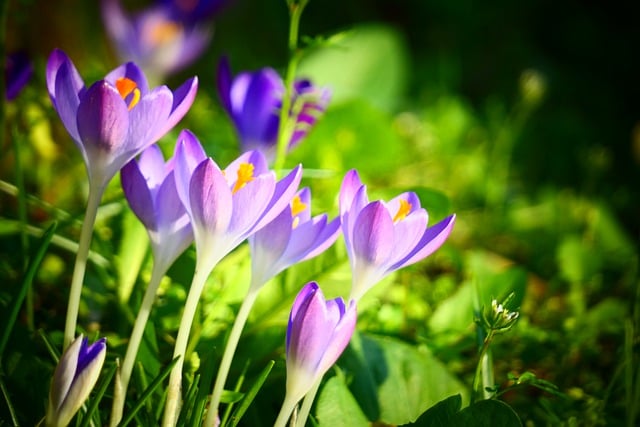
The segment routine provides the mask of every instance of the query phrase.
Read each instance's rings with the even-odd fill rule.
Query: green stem
[[[197,306],[207,278],[213,268],[201,268],[203,263],[198,261],[186,302],[178,332],[175,345],[173,358],[180,357],[171,371],[162,426],[165,427],[171,427],[175,426],[178,418],[181,395],[182,370],[184,362],[188,340],[191,328],[195,315]]]
[[[242,303],[234,323],[227,342],[214,385],[208,413],[204,426],[210,427],[214,426],[217,419],[220,401],[224,387],[239,340],[246,321],[259,293],[260,287],[252,284]]]
[[[314,401],[320,386],[322,379],[321,375],[316,382],[305,396],[299,413],[296,422],[296,427],[304,427],[311,410],[312,405]]]
[[[486,399],[491,396],[485,391],[487,387],[493,386],[493,378],[491,366],[491,359],[489,351],[489,347],[494,335],[493,331],[490,330],[483,342],[478,361],[473,381],[472,399],[472,403],[482,399]]]
[[[150,313],[153,304],[157,293],[158,288],[168,268],[165,263],[154,262],[151,279],[146,290],[134,324],[125,356],[119,371],[116,376],[114,388],[114,401],[113,399],[110,427],[116,427],[122,418],[127,390],[139,348]]]
[[[302,13],[309,0],[302,0],[299,2],[288,2],[290,15],[290,22],[288,43],[289,55],[289,61],[284,82],[285,90],[279,115],[279,122],[278,137],[276,149],[276,156],[274,164],[274,168],[277,173],[281,173],[283,168],[287,152],[287,148],[295,127],[295,120],[290,119],[291,101],[296,70],[300,57],[300,53],[298,50],[298,40],[299,26]]]
[[[78,315],[82,289],[91,239],[99,204],[104,191],[104,186],[91,186],[90,190],[83,224],[80,236],[78,249],[70,289],[65,328],[63,350],[67,348],[73,340],[75,336]]]
[[[285,427],[287,422],[288,421],[298,402],[290,399],[290,397],[286,394],[283,404],[276,420],[273,427]]]

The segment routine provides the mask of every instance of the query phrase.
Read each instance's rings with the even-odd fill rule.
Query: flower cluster
[[[217,82],[221,102],[237,130],[241,154],[223,169],[205,150],[195,134],[186,128],[179,132],[172,157],[166,160],[156,142],[174,127],[191,108],[199,83],[195,76],[174,91],[165,86],[150,88],[143,68],[149,67],[162,75],[183,66],[204,48],[208,34],[202,27],[223,1],[156,2],[151,9],[128,18],[116,0],[103,0],[105,22],[122,55],[137,61],[123,64],[87,88],[76,67],[63,51],[55,50],[48,59],[46,77],[50,99],[63,124],[80,151],[88,174],[90,193],[70,294],[63,354],[51,387],[47,425],[66,426],[90,393],[105,358],[106,346],[104,338],[89,346],[86,339],[76,337],[76,321],[87,254],[97,207],[105,188],[119,171],[126,201],[147,230],[153,257],[153,272],[134,325],[124,359],[116,375],[111,424],[117,426],[123,415],[129,379],[160,280],[179,256],[194,242],[196,263],[175,342],[174,355],[176,361],[169,378],[163,426],[177,425],[182,397],[182,372],[193,320],[207,278],[220,261],[246,240],[251,252],[251,282],[228,338],[209,404],[205,425],[219,424],[218,408],[233,355],[245,322],[261,288],[288,267],[324,253],[342,233],[353,276],[349,297],[326,300],[318,283],[312,281],[301,288],[291,310],[285,339],[287,371],[286,396],[275,425],[284,425],[300,400],[313,397],[323,376],[345,350],[356,328],[358,301],[388,274],[426,258],[443,244],[454,226],[455,214],[429,227],[428,214],[415,193],[405,192],[389,201],[369,201],[366,188],[355,169],[346,173],[339,192],[339,217],[330,220],[327,214],[311,215],[311,189],[301,188],[302,164],[280,177],[269,167],[277,154],[275,150],[284,128],[288,150],[299,144],[326,109],[330,98],[328,89],[318,88],[306,80],[284,82],[272,68],[240,73],[234,77],[226,57],[219,62]]]

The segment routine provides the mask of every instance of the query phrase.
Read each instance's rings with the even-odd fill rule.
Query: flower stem
[[[321,375],[316,382],[305,396],[296,422],[296,427],[304,427],[307,419],[310,413],[311,407],[319,389],[322,379]]]
[[[284,166],[288,145],[294,130],[295,120],[291,120],[290,115],[294,80],[297,66],[301,56],[298,47],[298,41],[299,25],[302,13],[309,0],[302,0],[298,2],[294,1],[288,1],[290,16],[289,37],[288,41],[289,57],[289,61],[284,82],[285,88],[285,92],[283,96],[279,119],[278,139],[276,149],[276,156],[274,164],[274,168],[277,173],[281,173]]]
[[[134,324],[125,356],[115,379],[114,394],[110,424],[111,427],[116,427],[122,418],[128,385],[139,348],[149,316],[151,308],[155,299],[159,285],[168,268],[165,263],[154,262],[151,279],[146,290]]]
[[[175,426],[178,418],[181,394],[182,371],[189,335],[199,300],[206,280],[212,269],[206,268],[200,268],[202,263],[198,261],[186,302],[178,332],[175,345],[173,358],[180,357],[172,369],[170,377],[162,427],[171,427]]]
[[[63,350],[67,348],[74,339],[76,330],[82,288],[86,267],[89,249],[93,230],[97,214],[98,207],[104,191],[104,186],[91,186],[89,192],[86,210],[80,236],[78,249],[70,288],[65,327]]]
[[[290,417],[294,409],[298,402],[293,400],[286,394],[283,404],[276,420],[273,427],[286,427],[286,424]]]
[[[259,293],[260,287],[252,284],[242,303],[234,323],[227,342],[214,385],[208,413],[204,426],[209,427],[214,426],[217,419],[219,405],[223,390],[240,337],[245,323]]]
[[[494,335],[493,330],[489,330],[487,335],[484,340],[480,352],[478,362],[474,376],[473,382],[472,399],[472,403],[480,400],[489,398],[490,396],[488,392],[486,392],[486,388],[494,385],[491,362],[491,356],[489,351],[489,347]]]

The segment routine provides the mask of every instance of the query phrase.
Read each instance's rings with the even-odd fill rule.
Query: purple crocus
[[[102,0],[102,14],[107,33],[110,37],[121,60],[137,62],[148,74],[159,78],[178,71],[190,65],[204,52],[212,37],[212,24],[210,20],[214,13],[226,2],[219,0],[182,1],[178,0],[160,0],[143,10],[133,13],[126,12],[122,7],[119,0]]]
[[[329,222],[326,214],[310,217],[311,192],[307,187],[298,192],[291,202],[289,209],[285,209],[270,223],[249,238],[252,262],[252,286],[260,286],[285,269],[294,264],[314,257],[323,252],[334,243],[340,233],[340,224],[339,217]]]
[[[33,66],[27,55],[23,52],[17,52],[6,56],[5,73],[6,91],[5,95],[6,99],[10,101],[16,98],[22,89],[27,84],[33,73]]]
[[[174,92],[164,85],[151,90],[144,75],[138,66],[133,63],[124,64],[110,72],[106,77],[87,88],[74,65],[63,51],[55,49],[48,59],[46,75],[48,91],[52,102],[67,130],[82,153],[92,186],[104,187],[122,167],[147,147],[154,143],[166,133],[186,114],[194,99],[197,89],[197,77],[190,78]]]
[[[354,331],[357,319],[355,302],[353,301],[347,306],[341,298],[326,301],[320,288],[316,282],[310,282],[304,286],[298,294],[293,304],[289,319],[286,338],[286,364],[287,372],[285,404],[275,425],[284,425],[293,408],[323,376],[326,372],[337,360],[348,344]]]
[[[217,81],[218,91],[223,106],[233,122],[239,137],[242,151],[259,150],[271,161],[275,158],[279,124],[279,115],[285,90],[284,83],[275,70],[266,68],[253,72],[243,72],[233,77],[228,59],[223,57],[219,63]],[[326,109],[330,98],[329,89],[314,87],[309,80],[297,80],[294,85],[291,103],[290,117],[295,117],[296,125],[288,145],[289,151],[299,144]]]
[[[278,182],[273,171],[269,170],[264,156],[258,151],[245,152],[222,171],[213,159],[207,157],[195,135],[188,131],[184,131],[180,134],[175,154],[175,173],[178,193],[191,218],[198,255],[210,260],[214,264],[248,237],[272,221],[288,206],[296,191],[301,178],[301,166],[298,166]]]
[[[99,376],[106,355],[106,338],[102,338],[89,346],[88,339],[80,335],[71,344],[62,355],[54,373],[51,385],[45,425],[49,427],[63,427],[68,425],[75,414],[80,408],[92,390]]]
[[[380,201],[369,202],[366,189],[355,170],[351,170],[345,175],[340,192],[340,214],[344,237],[352,271],[352,287],[350,299],[358,300],[371,288],[391,272],[419,261],[431,254],[443,244],[452,230],[455,220],[455,214],[448,217],[431,227],[427,227],[428,219],[428,212],[420,206],[420,201],[415,193],[411,192],[402,193],[388,202]]]
[[[161,150],[156,145],[152,145],[141,153],[139,160],[133,160],[123,167],[121,171],[121,183],[126,197],[132,210],[144,225],[148,232],[154,257],[154,262],[168,268],[173,262],[193,241],[193,233],[188,215],[177,193],[174,176],[174,163],[173,158],[165,163]]]

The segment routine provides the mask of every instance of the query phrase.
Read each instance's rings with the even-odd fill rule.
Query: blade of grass
[[[215,360],[215,351],[212,350],[200,366],[203,366],[198,394],[196,400],[196,405],[193,411],[190,425],[200,425],[208,398],[208,391],[211,390],[214,376],[214,370],[218,363],[210,363]]]
[[[272,359],[263,370],[260,374],[256,381],[247,393],[245,397],[236,409],[233,414],[230,420],[229,427],[236,427],[238,423],[254,399],[260,389],[266,380],[269,374],[275,363]]]
[[[144,391],[141,396],[139,400],[135,403],[132,409],[122,421],[118,425],[119,427],[123,427],[127,425],[134,417],[137,412],[141,409],[145,402],[157,388],[161,385],[163,380],[168,376],[171,371],[173,367],[179,359],[179,357],[177,357],[172,360],[172,362],[163,369],[160,373]]]
[[[118,365],[114,363],[107,372],[102,381],[99,387],[96,391],[95,395],[87,409],[86,413],[83,418],[83,421],[80,427],[86,427],[90,424],[91,419],[107,389],[115,373]]]
[[[234,390],[236,392],[240,392],[242,386],[246,377],[246,373],[250,365],[250,361],[248,359],[244,367],[242,372],[236,383]],[[225,425],[228,419],[232,412],[234,406],[234,402],[228,404],[226,408],[223,416],[221,421],[221,425]]]
[[[6,387],[2,378],[5,375],[2,373],[0,373],[0,387],[10,415],[12,423],[15,427],[19,425],[17,417],[9,396],[9,393]]]
[[[198,384],[200,380],[200,376],[201,375],[197,374],[190,385],[184,398],[184,402],[183,404],[178,418],[177,425],[181,426],[184,425],[201,425],[201,422],[195,423],[186,424],[186,421],[193,412],[193,408],[195,407],[195,400],[199,389]]]
[[[12,331],[24,299],[43,258],[54,234],[57,225],[54,221],[41,238],[32,259],[29,264],[24,278],[18,293],[10,305],[12,308],[8,318],[4,326],[4,331],[0,340],[0,364],[2,359],[7,342]]]

